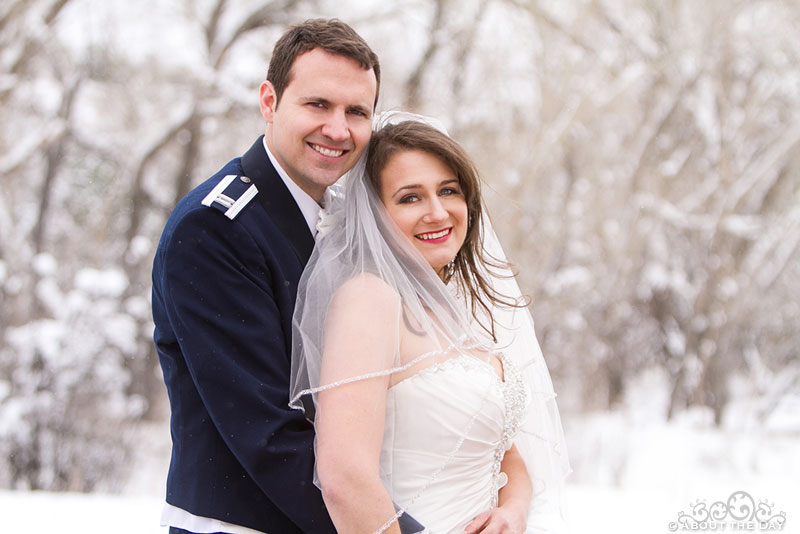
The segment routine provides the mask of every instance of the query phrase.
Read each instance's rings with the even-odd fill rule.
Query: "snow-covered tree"
[[[732,398],[745,394],[758,398],[760,419],[767,417],[783,395],[800,387],[800,328],[800,157],[800,42],[795,37],[800,5],[788,0],[459,0],[336,0],[209,0],[176,2],[103,0],[11,0],[0,7],[0,472],[0,486],[84,490],[115,487],[131,445],[137,420],[164,420],[164,392],[152,342],[149,302],[151,258],[166,217],[181,195],[246,149],[263,127],[256,90],[265,75],[273,42],[287,24],[314,16],[337,16],[352,24],[378,52],[383,66],[381,109],[402,107],[439,118],[474,157],[486,180],[486,196],[497,230],[531,300],[538,334],[566,411],[615,407],[641,372],[656,367],[669,379],[669,401],[662,418],[694,405],[709,406],[720,423]]]

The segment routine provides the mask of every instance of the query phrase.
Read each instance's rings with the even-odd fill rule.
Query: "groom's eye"
[[[354,108],[349,110],[349,113],[365,118],[370,118],[369,113],[359,108]]]

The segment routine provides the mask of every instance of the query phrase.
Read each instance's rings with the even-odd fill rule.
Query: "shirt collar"
[[[288,175],[268,148],[266,141],[266,136],[263,139],[263,146],[270,161],[283,181],[292,196],[300,209],[312,235],[316,235],[317,230],[316,228],[319,217],[320,205],[309,195],[298,186]]]

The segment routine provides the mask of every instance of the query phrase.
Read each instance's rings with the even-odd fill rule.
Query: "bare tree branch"
[[[508,0],[510,4],[529,12],[536,20],[540,20],[544,22],[553,29],[567,37],[571,42],[579,47],[592,56],[596,55],[595,47],[585,41],[584,39],[568,29],[545,11],[540,8],[536,0]]]
[[[50,25],[62,10],[69,1],[70,0],[56,0],[50,8],[44,18],[45,24]]]
[[[207,25],[206,26],[206,42],[207,50],[212,50],[215,41],[219,30],[219,22],[227,4],[227,0],[217,0]]]
[[[468,60],[473,53],[476,40],[475,37],[479,30],[490,0],[482,0],[479,5],[477,12],[472,23],[462,32],[457,36],[456,54],[454,60],[454,75],[452,83],[452,92],[456,101],[460,101],[463,85],[463,80]]]
[[[26,0],[17,0],[16,2],[9,6],[5,12],[0,18],[0,32],[2,32],[9,23],[21,17],[21,15],[25,10],[25,9],[30,7],[30,3]]]
[[[162,149],[177,136],[180,131],[186,128],[195,115],[195,107],[191,106],[188,110],[178,115],[171,125],[162,132],[160,136],[150,142],[142,152],[135,169],[133,182],[130,195],[131,201],[131,214],[129,226],[126,235],[126,241],[129,245],[138,232],[145,207],[150,203],[143,186],[145,172],[149,164]]]
[[[62,159],[66,143],[70,135],[68,125],[46,150],[45,155],[45,173],[39,199],[38,213],[37,220],[32,233],[32,239],[36,253],[42,251],[44,233],[50,210],[50,201],[53,183],[62,165]],[[73,103],[78,90],[86,76],[81,74],[65,89],[58,117],[64,124],[69,125]]]
[[[10,74],[19,74],[29,61],[38,54],[40,50],[44,48],[45,44],[43,41],[50,32],[33,31],[27,33],[25,43],[22,50],[10,66],[8,70]],[[65,6],[69,0],[56,0],[56,2],[52,5],[43,19],[45,26],[48,27],[54,23],[57,16]]]
[[[435,7],[430,30],[430,39],[426,49],[406,83],[406,87],[405,91],[406,97],[405,107],[411,111],[418,111],[421,103],[421,87],[422,79],[430,65],[433,58],[441,46],[442,32],[444,21],[444,15],[446,0],[435,0]]]
[[[294,7],[298,2],[298,0],[284,0],[280,5],[276,2],[267,3],[250,14],[234,32],[228,41],[224,43],[216,59],[213,63],[214,70],[219,69],[227,54],[231,48],[242,36],[251,31],[276,24],[286,22],[286,13]]]

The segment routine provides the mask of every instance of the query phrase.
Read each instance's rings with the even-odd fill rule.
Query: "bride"
[[[569,468],[553,387],[536,339],[531,318],[482,207],[478,174],[464,150],[431,122],[411,114],[389,113],[378,119],[368,152],[337,188],[329,189],[314,252],[300,283],[294,319],[291,405],[315,420],[316,478],[334,524],[341,533],[400,533],[396,519],[406,511],[433,534],[464,532],[507,533],[558,531],[560,512],[558,491]]]

